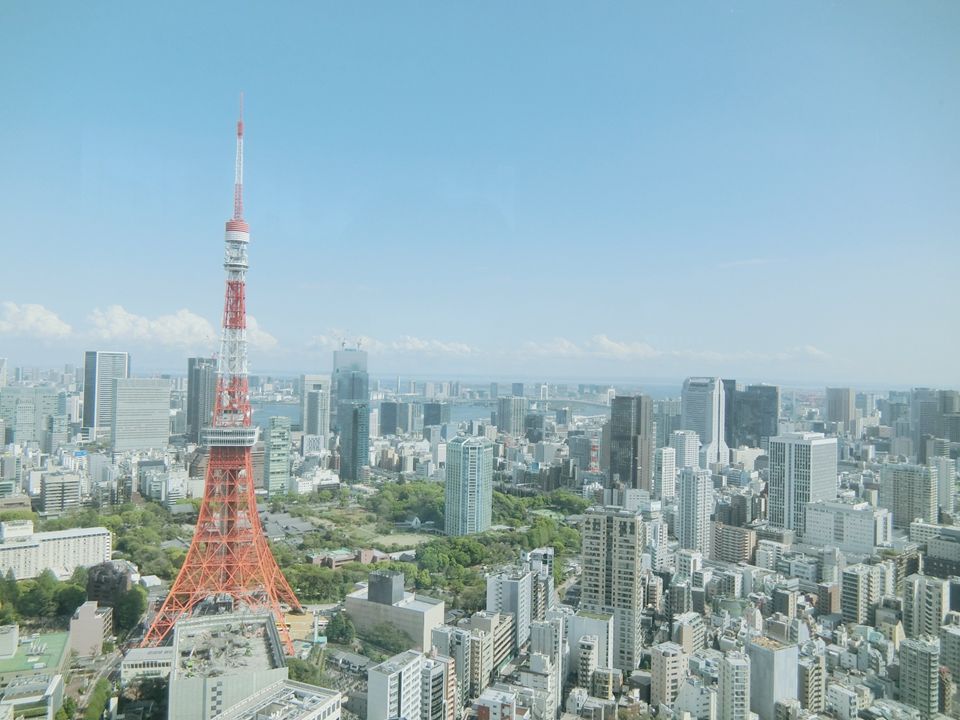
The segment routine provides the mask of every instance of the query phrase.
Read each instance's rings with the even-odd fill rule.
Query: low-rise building
[[[112,636],[113,624],[113,613],[111,607],[99,607],[97,601],[87,601],[76,610],[70,622],[70,649],[80,657],[96,657],[102,654],[104,642]]]
[[[346,596],[345,609],[358,632],[362,634],[372,632],[378,626],[387,625],[398,629],[407,634],[413,643],[412,647],[421,650],[430,648],[432,630],[443,624],[445,614],[444,601],[404,591],[404,577],[402,573],[387,571],[377,571],[370,574],[369,584]]]
[[[172,646],[150,648],[133,648],[126,654],[121,662],[120,671],[120,682],[122,687],[143,679],[164,679],[169,677],[174,659]]]
[[[10,706],[13,710],[13,716],[20,718],[42,718],[46,720],[54,720],[56,714],[63,704],[64,694],[64,685],[63,676],[59,674],[42,674],[25,676],[12,680],[6,687],[0,700],[0,705]]]

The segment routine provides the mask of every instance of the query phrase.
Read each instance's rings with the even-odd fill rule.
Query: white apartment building
[[[887,508],[876,508],[866,502],[850,503],[822,500],[807,504],[804,540],[812,544],[836,546],[843,552],[868,554],[874,552],[875,548],[887,548],[892,546],[893,538],[893,517]]]
[[[0,573],[5,574],[12,570],[17,579],[27,579],[39,576],[44,570],[49,569],[60,579],[66,579],[79,567],[90,567],[110,560],[112,553],[112,536],[109,530],[103,527],[74,529],[35,533],[31,520],[17,520],[0,523]]]

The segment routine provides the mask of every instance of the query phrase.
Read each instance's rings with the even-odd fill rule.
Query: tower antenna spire
[[[192,542],[176,579],[141,645],[153,647],[163,642],[180,618],[194,614],[203,614],[231,599],[234,611],[272,612],[288,655],[295,651],[283,619],[285,606],[300,612],[301,606],[271,552],[258,515],[253,478],[252,450],[259,436],[252,419],[247,360],[246,276],[248,268],[249,227],[242,217],[243,121],[242,104],[237,125],[237,144],[234,217],[226,223],[224,265],[226,281],[220,350],[217,357],[217,388],[210,425],[203,429],[202,439],[208,450],[203,497]]]
[[[241,91],[239,102],[239,117],[238,115],[236,138],[237,136],[234,195],[234,212],[233,219],[237,221],[243,221],[243,133],[244,129],[243,118],[243,94]]]

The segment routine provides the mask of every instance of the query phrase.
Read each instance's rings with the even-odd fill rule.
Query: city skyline
[[[168,10],[116,7],[112,13],[65,5],[6,5],[0,14],[0,60],[22,71],[5,76],[0,136],[10,139],[0,177],[0,234],[29,252],[9,253],[0,270],[0,345],[13,366],[77,363],[85,349],[129,350],[137,373],[184,368],[188,356],[211,354],[217,347],[219,224],[230,212],[228,130],[240,88],[247,92],[249,214],[252,222],[251,371],[262,374],[324,372],[342,338],[361,338],[375,374],[678,382],[687,375],[711,375],[799,386],[955,386],[951,359],[960,345],[921,320],[932,308],[957,306],[960,290],[951,279],[959,221],[953,199],[960,184],[953,119],[960,115],[960,89],[949,81],[960,65],[953,38],[960,8],[934,4],[921,16],[896,5],[851,4],[788,9],[741,2],[700,12],[620,5],[601,15],[571,7],[555,15],[539,4],[471,9],[429,4],[414,10],[305,8],[301,14],[226,13],[222,4],[190,9],[190,24]],[[145,22],[175,40],[146,52],[124,26]],[[246,58],[233,37],[256,37],[256,57]],[[862,334],[863,316],[881,319],[884,333]],[[55,268],[61,282],[38,283],[44,265]],[[464,312],[477,312],[489,322],[463,323]],[[69,59],[69,88],[60,70]]]

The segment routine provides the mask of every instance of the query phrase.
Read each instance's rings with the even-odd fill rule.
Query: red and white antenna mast
[[[165,641],[176,622],[209,604],[231,597],[235,610],[273,613],[288,654],[293,654],[293,646],[283,620],[283,604],[300,611],[301,606],[271,553],[259,520],[253,483],[252,448],[257,439],[257,429],[252,422],[247,363],[245,283],[248,260],[249,228],[243,217],[242,195],[243,177],[243,125],[241,96],[240,118],[237,123],[237,142],[233,217],[226,222],[225,255],[226,287],[220,350],[217,369],[218,381],[211,426],[203,429],[202,438],[209,451],[203,500],[191,545],[177,578],[143,642],[143,646],[153,646]]]

